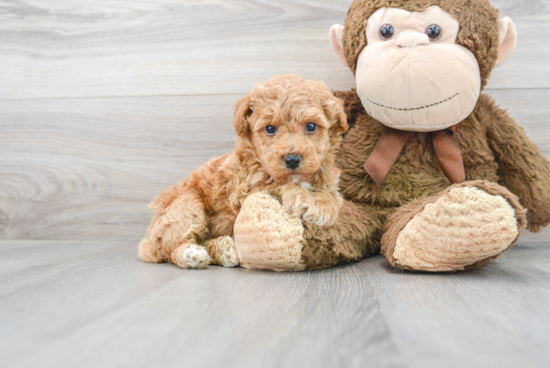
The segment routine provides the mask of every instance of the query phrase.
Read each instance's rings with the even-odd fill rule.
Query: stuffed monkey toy
[[[526,227],[535,233],[550,222],[550,165],[541,152],[507,113],[488,96],[481,93],[493,68],[502,64],[514,50],[516,39],[515,24],[508,18],[498,19],[498,11],[486,0],[354,0],[348,12],[344,26],[334,25],[329,34],[331,46],[340,60],[350,67],[356,78],[356,90],[335,93],[344,103],[350,129],[344,137],[338,154],[337,164],[341,170],[340,191],[346,200],[337,224],[330,227],[323,227],[291,218],[276,199],[264,194],[251,195],[244,202],[234,227],[235,241],[241,266],[261,269],[296,270],[323,268],[360,259],[382,253],[393,266],[407,270],[442,272],[463,270],[487,263],[514,245]]]

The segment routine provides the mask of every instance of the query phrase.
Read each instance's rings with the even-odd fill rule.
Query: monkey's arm
[[[487,138],[499,166],[499,175],[501,184],[519,197],[522,204],[528,211],[529,231],[537,232],[550,223],[550,164],[540,150],[527,136],[523,128],[517,125],[513,119],[503,110],[496,106],[493,100],[485,98],[483,109],[483,117],[488,124]]]

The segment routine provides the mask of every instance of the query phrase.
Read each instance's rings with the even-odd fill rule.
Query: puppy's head
[[[327,169],[334,161],[334,152],[338,145],[341,134],[348,130],[347,118],[343,110],[342,102],[333,95],[329,87],[319,81],[307,81],[294,75],[280,75],[269,80],[263,84],[255,87],[250,94],[240,99],[236,104],[234,125],[241,144],[248,145],[269,175],[278,183],[298,183],[309,180],[319,170]]]

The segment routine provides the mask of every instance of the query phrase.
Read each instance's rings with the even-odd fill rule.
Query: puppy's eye
[[[427,27],[425,32],[428,36],[431,41],[435,41],[441,38],[442,33],[441,29],[438,25],[434,24],[431,25]]]
[[[312,133],[316,132],[317,128],[317,125],[314,123],[309,123],[307,124],[306,125],[306,130],[308,133]]]
[[[392,25],[388,24],[383,24],[385,25],[382,25],[379,32],[381,39],[386,40],[387,40],[391,39],[394,33],[394,29]]]
[[[265,132],[269,135],[273,135],[277,132],[277,128],[276,127],[272,125],[269,125],[265,127]]]

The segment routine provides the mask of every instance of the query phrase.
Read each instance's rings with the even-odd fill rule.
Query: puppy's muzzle
[[[284,160],[286,167],[293,170],[299,167],[301,162],[301,158],[299,155],[293,154],[289,154],[284,157]]]

